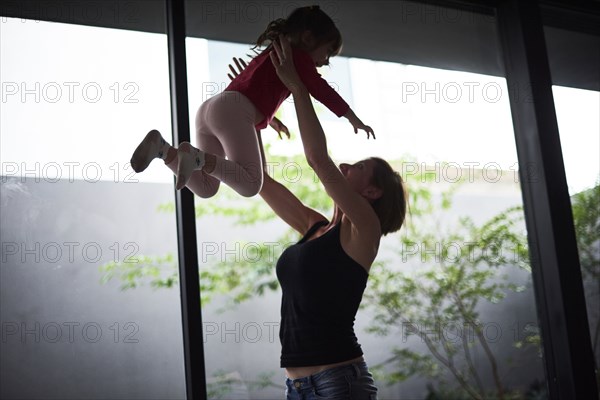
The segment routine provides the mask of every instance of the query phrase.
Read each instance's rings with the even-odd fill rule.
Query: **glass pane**
[[[171,138],[167,45],[166,35],[7,18],[2,19],[0,67],[2,73],[1,148],[1,219],[2,257],[0,270],[2,330],[0,384],[1,398],[72,399],[92,398],[113,399],[144,399],[185,398],[185,387],[174,211],[159,207],[173,199],[172,176],[155,162],[142,174],[135,174],[128,163],[135,147],[150,129],[157,128]]]
[[[595,358],[597,379],[600,383],[600,225],[600,92],[596,90],[600,85],[600,79],[597,74],[598,62],[597,52],[589,48],[597,48],[600,38],[584,34],[551,28],[546,28],[546,37],[553,81],[565,82],[561,86],[553,85],[553,93],[567,182],[570,196],[577,240],[593,350]],[[595,57],[595,63],[588,60],[583,64],[581,58]],[[589,72],[590,67],[595,68],[593,72]]]
[[[319,71],[343,97],[362,120],[373,127],[378,137],[374,142],[354,133],[350,124],[316,101],[315,106],[326,133],[331,156],[337,162],[354,162],[370,156],[384,157],[404,176],[410,195],[411,214],[401,231],[384,237],[354,326],[382,399],[469,398],[539,398],[545,395],[545,377],[529,261],[516,154],[506,80],[492,76],[413,65],[345,57],[341,54]],[[196,200],[206,361],[210,398],[237,399],[283,398],[286,374],[279,367],[280,348],[279,333],[281,293],[273,268],[283,249],[300,238],[257,197],[243,198],[224,184],[215,197]],[[261,132],[270,174],[293,191],[303,202],[330,217],[333,205],[304,159],[292,99],[287,99],[275,115],[291,130],[292,138],[280,140],[269,126]],[[243,45],[192,37],[187,40],[191,127],[199,104],[227,87],[227,65],[234,56],[247,58],[253,36]],[[414,17],[419,30],[431,29],[430,41],[443,42],[445,37],[428,18],[444,16],[436,7],[427,5],[429,12]],[[466,43],[473,55],[489,51],[490,45],[482,39]],[[475,23],[460,26],[470,39],[480,37]],[[265,26],[248,20],[258,35]],[[226,22],[238,14],[216,14]]]

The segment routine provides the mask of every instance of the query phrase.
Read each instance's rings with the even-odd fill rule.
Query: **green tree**
[[[519,292],[525,289],[525,285],[517,285],[508,278],[517,270],[531,273],[521,207],[511,207],[478,226],[468,217],[449,218],[453,192],[458,186],[451,188],[436,199],[429,189],[436,176],[417,176],[410,182],[412,211],[411,220],[401,237],[397,260],[419,266],[416,271],[404,272],[389,262],[379,262],[372,270],[369,287],[365,295],[365,306],[372,310],[375,322],[368,330],[384,336],[398,330],[405,336],[414,335],[422,340],[429,352],[421,353],[405,347],[392,348],[390,357],[374,367],[374,371],[383,379],[390,383],[401,382],[415,375],[435,378],[437,387],[429,383],[430,398],[448,399],[469,397],[475,399],[497,398],[502,399],[545,397],[545,387],[534,381],[526,394],[508,390],[502,380],[498,355],[494,354],[482,329],[485,323],[477,307],[484,302],[499,304],[509,292]],[[597,310],[600,282],[600,185],[576,195],[572,199],[574,219],[584,280],[592,287],[586,294],[589,310]],[[481,370],[475,367],[473,360],[473,348],[479,346],[488,362],[495,390],[486,390],[482,383]],[[525,339],[514,341],[516,348],[535,347],[541,358],[541,339],[538,328],[527,324],[522,332]],[[597,311],[590,318],[594,353],[597,354],[600,329]],[[448,384],[444,379],[444,371],[454,378],[454,383]],[[391,372],[385,372],[387,367],[391,366]]]
[[[508,293],[522,291],[526,287],[514,283],[508,278],[514,267],[526,273],[529,269],[522,207],[512,207],[496,215],[482,224],[477,224],[469,217],[462,217],[451,211],[453,194],[461,186],[457,183],[438,196],[433,195],[431,189],[437,180],[434,173],[425,176],[418,175],[408,182],[411,204],[410,219],[400,240],[396,262],[380,262],[373,267],[368,289],[365,293],[364,306],[371,310],[374,322],[369,331],[381,335],[400,332],[404,339],[412,335],[420,338],[428,352],[423,353],[404,347],[396,347],[391,350],[390,357],[374,367],[374,371],[388,383],[399,383],[414,375],[430,377],[440,384],[438,388],[431,386],[431,393],[443,391],[441,398],[450,398],[450,392],[461,398],[485,399],[490,398],[506,399],[514,397],[503,382],[500,361],[492,349],[484,332],[485,322],[479,312],[482,302],[499,304]],[[475,367],[473,352],[475,345],[480,347],[489,365],[494,386],[494,391],[487,390],[482,383],[482,370]],[[454,378],[455,385],[451,385],[449,391],[443,388],[445,372]],[[405,267],[410,265],[417,268],[406,272]]]

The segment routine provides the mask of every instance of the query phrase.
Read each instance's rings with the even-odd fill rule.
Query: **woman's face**
[[[375,160],[367,159],[351,164],[346,164],[344,163],[340,164],[340,171],[354,190],[358,193],[362,193],[371,186],[372,179],[375,165]]]

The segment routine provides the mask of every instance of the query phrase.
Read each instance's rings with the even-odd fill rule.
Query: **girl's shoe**
[[[176,189],[179,190],[183,188],[187,183],[195,170],[201,170],[205,163],[205,153],[202,151],[194,147],[188,142],[182,142],[177,150],[178,162],[176,184]]]
[[[154,158],[160,158],[164,159],[166,156],[170,145],[165,141],[157,130],[151,130],[140,143],[134,152],[131,158],[130,163],[133,169],[137,174],[145,170]]]

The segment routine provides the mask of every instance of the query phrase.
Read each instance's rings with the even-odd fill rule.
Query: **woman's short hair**
[[[382,234],[385,235],[398,231],[402,226],[406,215],[408,198],[407,193],[403,179],[398,172],[394,171],[388,162],[378,157],[372,157],[369,159],[374,161],[373,175],[370,183],[383,191],[383,195],[371,203],[380,221]]]

